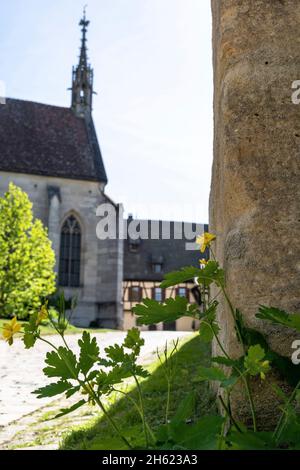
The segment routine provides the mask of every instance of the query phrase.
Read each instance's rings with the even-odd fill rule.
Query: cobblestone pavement
[[[31,392],[37,388],[45,385],[49,382],[42,372],[46,352],[50,350],[50,346],[41,342],[37,343],[33,350],[25,350],[22,340],[15,340],[14,345],[10,347],[6,342],[0,340],[0,449],[3,442],[7,443],[15,433],[27,427],[36,418],[36,414],[41,413],[43,409],[48,409],[54,401],[53,399],[37,399]],[[153,331],[141,333],[146,342],[141,351],[140,362],[144,364],[152,362],[155,358],[156,350],[164,347],[165,343],[190,334],[185,332]],[[95,333],[101,351],[109,345],[123,342],[125,332],[115,331],[103,333]],[[69,345],[76,353],[78,350],[78,340],[81,335],[70,335],[67,339]],[[56,346],[60,344],[60,339],[56,336],[48,337]]]

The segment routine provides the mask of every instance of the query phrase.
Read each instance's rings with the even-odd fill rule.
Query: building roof
[[[71,109],[26,101],[11,99],[7,99],[5,104],[0,106],[0,171],[4,171],[92,181],[107,183],[107,178],[92,118],[77,117]]]
[[[208,253],[200,254],[199,247],[195,245],[193,250],[186,250],[186,243],[190,244],[195,242],[195,237],[191,240],[183,236],[181,239],[175,239],[174,232],[178,237],[182,227],[182,223],[176,222],[164,222],[170,225],[170,239],[162,239],[161,222],[148,221],[150,223],[160,223],[160,230],[159,239],[132,240],[129,236],[124,242],[124,281],[161,281],[166,273],[180,269],[186,266],[194,266],[198,267],[200,258],[208,258]],[[201,224],[191,224],[184,226],[188,230],[193,230],[198,234],[208,230],[208,226]],[[161,272],[155,272],[155,265],[161,265]]]

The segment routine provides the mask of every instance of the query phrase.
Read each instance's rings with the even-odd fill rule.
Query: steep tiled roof
[[[66,108],[13,99],[7,99],[5,104],[0,105],[0,170],[4,171],[93,181],[108,182],[92,119],[78,118],[70,108]]]
[[[124,280],[147,281],[161,281],[166,273],[176,270],[186,266],[192,266],[199,267],[199,259],[204,257],[208,259],[209,253],[200,254],[198,245],[196,250],[186,250],[186,243],[190,244],[195,242],[195,237],[191,240],[184,236],[180,239],[176,239],[174,232],[178,235],[181,231],[182,223],[176,222],[169,222],[170,226],[170,239],[163,239],[160,227],[160,232],[159,239],[132,240],[128,237],[124,242]],[[204,231],[208,231],[208,226],[201,224],[187,224],[187,229],[196,230],[199,235]],[[161,272],[157,273],[153,267],[159,263],[161,266]]]

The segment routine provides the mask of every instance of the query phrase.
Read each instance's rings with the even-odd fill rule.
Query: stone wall
[[[258,305],[265,304],[283,308],[291,312],[300,311],[300,106],[292,103],[292,83],[300,78],[300,2],[293,0],[212,0],[214,65],[214,157],[210,203],[210,231],[217,234],[216,254],[226,271],[226,280],[229,293],[234,305],[243,311],[248,324],[261,330],[266,334],[272,348],[284,355],[291,356],[291,344],[294,337],[293,332],[274,327],[255,319]],[[234,338],[232,323],[228,312],[223,305],[220,317],[224,331],[223,340],[228,350],[237,355],[239,351]],[[262,419],[273,414],[274,403],[265,385],[256,384],[256,396]],[[238,412],[244,408],[241,400],[237,406]]]

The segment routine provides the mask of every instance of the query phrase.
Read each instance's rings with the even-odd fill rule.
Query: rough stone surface
[[[210,231],[217,233],[216,254],[226,270],[227,287],[234,305],[243,311],[248,324],[263,331],[267,336],[272,348],[285,355],[291,356],[291,345],[295,335],[292,331],[273,327],[254,318],[259,304],[273,305],[291,312],[300,311],[300,155],[300,106],[292,103],[292,83],[300,78],[300,3],[293,0],[212,0],[214,64],[214,123],[215,127],[214,148],[214,157],[210,203]],[[224,344],[234,355],[238,353],[229,313],[223,305],[220,316],[224,327]],[[260,401],[262,418],[268,416],[274,405],[267,390],[262,391],[256,387],[256,392]]]

